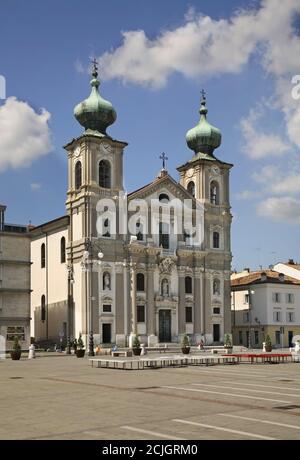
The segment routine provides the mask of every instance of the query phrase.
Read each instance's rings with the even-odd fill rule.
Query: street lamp
[[[104,255],[98,243],[87,238],[85,242],[85,250],[83,253],[83,259],[81,264],[83,271],[87,272],[89,269],[90,273],[90,281],[89,304],[89,331],[88,352],[88,356],[94,356],[94,349],[93,328],[93,314],[92,301],[94,300],[92,295],[93,293],[93,279],[92,275],[94,263],[93,256],[95,248],[97,250],[98,264],[100,264],[102,259]]]
[[[249,302],[249,327],[248,336],[249,334],[248,341],[248,348],[251,349],[251,327],[252,317],[251,319],[252,313],[252,296],[255,292],[256,291],[252,291],[250,287],[248,290]]]
[[[71,264],[67,264],[68,280],[68,294],[67,315],[67,345],[66,354],[71,354],[71,343],[70,339],[71,327],[71,319],[72,299],[72,284],[74,283],[73,268]]]

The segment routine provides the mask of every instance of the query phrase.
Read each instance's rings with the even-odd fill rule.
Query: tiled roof
[[[279,276],[281,275],[277,272],[272,270],[265,270],[263,271],[250,272],[248,275],[231,280],[231,287],[235,287],[253,284],[272,283],[289,284],[293,284],[300,285],[300,280],[298,280],[289,276],[284,275],[284,281],[280,280]],[[265,274],[267,278],[261,278]]]
[[[294,263],[287,263],[289,262],[283,264],[292,268],[294,268],[298,270],[300,270],[300,264]]]

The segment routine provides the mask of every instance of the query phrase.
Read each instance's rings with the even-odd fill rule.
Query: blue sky
[[[300,2],[295,0],[236,1],[232,0],[198,1],[173,0],[155,1],[136,0],[86,1],[31,1],[1,0],[0,56],[0,74],[6,77],[7,98],[15,97],[11,102],[0,100],[0,201],[8,206],[7,221],[38,224],[64,214],[67,172],[66,155],[62,146],[82,133],[82,129],[73,116],[73,107],[89,94],[89,76],[86,72],[91,55],[100,58],[101,95],[113,103],[118,115],[117,122],[108,130],[111,136],[129,143],[125,153],[125,185],[128,192],[153,180],[160,168],[159,154],[163,151],[167,152],[169,174],[178,179],[176,168],[192,156],[185,142],[185,132],[197,123],[201,88],[207,90],[208,120],[221,129],[223,136],[222,146],[215,153],[221,160],[234,163],[231,178],[231,199],[234,218],[232,232],[233,268],[267,266],[279,260],[300,259],[299,241],[300,209],[300,127],[299,102],[291,100],[291,76],[300,74],[299,53],[300,49],[299,24]],[[27,133],[37,133],[40,138],[33,151],[18,149]]]

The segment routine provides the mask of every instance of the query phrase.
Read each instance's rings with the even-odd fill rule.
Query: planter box
[[[11,359],[14,360],[20,360],[21,356],[21,350],[17,351],[12,351],[10,352],[11,356]]]
[[[83,349],[77,349],[76,354],[77,358],[83,358],[85,354],[85,350]]]
[[[190,352],[190,347],[182,347],[181,349],[183,354],[189,354]]]

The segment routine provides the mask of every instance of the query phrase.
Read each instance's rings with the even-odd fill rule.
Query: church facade
[[[230,245],[231,218],[229,192],[229,176],[232,165],[217,159],[213,151],[221,145],[221,132],[207,121],[206,99],[202,97],[199,123],[186,134],[187,144],[192,151],[190,161],[177,167],[180,177],[179,183],[169,175],[164,163],[157,177],[149,184],[126,195],[123,184],[123,155],[128,143],[113,139],[107,133],[107,128],[116,120],[116,113],[111,104],[100,96],[97,68],[94,67],[91,83],[92,89],[89,97],[75,107],[74,116],[86,131],[81,135],[64,146],[68,157],[68,185],[65,216],[34,228],[31,232],[31,299],[32,335],[39,341],[56,341],[81,334],[87,343],[89,335],[93,336],[94,344],[116,343],[120,346],[127,346],[136,334],[145,343],[157,343],[178,342],[183,334],[189,334],[192,343],[197,343],[202,339],[206,344],[223,342],[225,333],[231,333],[230,292],[231,250]],[[183,223],[187,220],[194,225],[195,233],[186,231]],[[184,219],[184,212],[189,207],[189,219]]]

